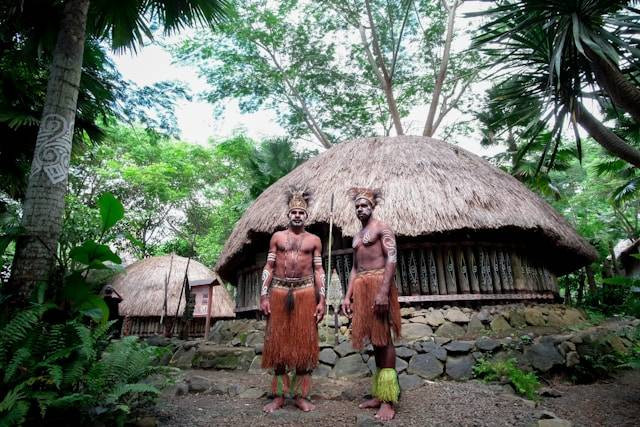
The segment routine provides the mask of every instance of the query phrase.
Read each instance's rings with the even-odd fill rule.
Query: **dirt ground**
[[[636,426],[640,424],[640,371],[625,371],[614,378],[589,385],[573,385],[558,381],[548,385],[560,393],[561,397],[542,397],[538,404],[519,398],[506,391],[504,386],[487,384],[477,381],[460,382],[444,381],[429,382],[416,389],[403,392],[395,420],[386,423],[393,426],[532,426],[549,411],[562,419],[571,421],[574,426]],[[243,398],[212,394],[190,394],[179,396],[165,396],[156,407],[154,415],[161,426],[327,426],[380,425],[373,418],[375,410],[360,410],[356,406],[368,391],[369,379],[346,381],[319,379],[314,384],[315,396],[311,396],[317,409],[310,413],[302,413],[289,402],[285,408],[273,414],[264,414],[261,410],[268,398]],[[186,374],[205,377],[219,384],[232,385],[242,390],[248,387],[268,390],[269,376],[225,371],[192,371]]]

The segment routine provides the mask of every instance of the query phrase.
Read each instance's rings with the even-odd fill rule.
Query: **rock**
[[[494,339],[484,336],[477,339],[475,344],[478,349],[484,351],[493,351],[501,347],[501,344],[499,340]]]
[[[571,351],[566,354],[565,361],[565,366],[569,368],[579,364],[580,362],[580,358],[579,354],[575,351]]]
[[[435,335],[455,339],[464,336],[466,332],[464,328],[454,323],[446,321],[436,330]]]
[[[359,378],[367,376],[370,372],[368,366],[363,361],[359,354],[352,354],[348,356],[340,358],[335,365],[333,372],[336,378]]]
[[[319,356],[319,361],[332,366],[334,365],[338,357],[337,355],[332,349],[328,348],[325,348],[320,351]]]
[[[384,425],[383,422],[376,419],[372,416],[367,414],[358,414],[356,417],[355,426],[360,427],[381,426]]]
[[[187,383],[189,392],[192,393],[199,393],[207,391],[211,387],[211,383],[209,379],[205,377],[195,375],[187,378],[185,381]]]
[[[404,346],[400,346],[395,349],[396,353],[397,356],[404,359],[408,359],[413,356],[417,353],[416,350],[413,350],[408,348]]]
[[[143,417],[137,418],[134,425],[137,427],[155,427],[159,425],[158,421],[155,417],[151,416],[147,416]]]
[[[431,380],[441,375],[444,370],[444,366],[433,354],[427,353],[429,354],[419,354],[412,357],[409,363],[407,370],[408,374],[415,374],[423,378]]]
[[[174,387],[173,394],[176,396],[186,395],[189,391],[189,387],[188,383],[184,382],[179,382],[181,383],[177,383]]]
[[[175,352],[170,361],[170,365],[183,369],[190,369],[192,366],[192,361],[196,353],[196,348],[194,347],[186,351],[182,348],[180,348]]]
[[[628,349],[625,345],[621,338],[615,335],[610,335],[606,340],[606,342],[611,348],[614,352],[624,355],[628,353]]]
[[[397,373],[400,373],[406,370],[408,366],[408,363],[404,360],[400,358],[396,357],[396,369]]]
[[[244,399],[259,399],[265,396],[266,394],[265,390],[264,390],[257,388],[249,388],[239,393],[238,397]]]
[[[447,357],[446,364],[446,372],[449,377],[455,380],[468,379],[472,377],[473,373],[473,365],[475,364],[475,360],[470,354],[465,356],[451,356]]]
[[[243,344],[240,338],[233,338],[230,343],[231,346],[241,346],[239,345]]]
[[[262,343],[254,345],[254,349],[255,353],[259,355],[263,353],[264,348],[264,344]]]
[[[167,346],[171,343],[171,339],[170,338],[158,335],[154,335],[149,337],[145,339],[146,343],[152,346]]]
[[[490,322],[490,326],[491,330],[497,333],[508,331],[512,328],[510,324],[508,323],[504,317],[499,315],[499,316],[494,317],[494,319]]]
[[[345,341],[340,344],[339,345],[334,347],[334,351],[339,355],[342,357],[355,353],[356,353],[356,351],[352,346],[350,341]]]
[[[561,397],[562,393],[552,388],[548,387],[543,387],[538,390],[538,395],[548,397]]]
[[[370,357],[367,362],[367,365],[371,374],[375,374],[375,373],[377,370],[376,362],[374,357]]]
[[[512,327],[519,329],[524,328],[526,327],[527,323],[523,311],[519,310],[514,310],[510,312],[509,321]]]
[[[562,356],[566,356],[566,354],[572,351],[576,351],[576,347],[574,343],[570,341],[565,341],[561,343],[557,346],[557,347]]]
[[[422,352],[434,355],[437,359],[444,362],[447,356],[447,352],[445,348],[432,341],[427,342],[423,343],[422,348]]]
[[[539,427],[571,427],[574,425],[569,421],[557,418],[553,419],[544,419],[538,420],[536,426]]]
[[[545,326],[545,321],[544,317],[542,313],[538,308],[533,307],[529,307],[524,310],[524,316],[527,324],[534,326]]]
[[[406,318],[411,317],[415,310],[413,307],[403,307],[400,309],[400,313],[402,317]]]
[[[416,316],[418,317],[413,317],[409,319],[409,322],[414,323],[428,324],[427,323],[425,316]]]
[[[420,387],[424,385],[424,380],[418,376],[404,373],[403,373],[398,376],[401,391],[407,391],[415,389]]]
[[[482,352],[476,351],[474,352],[471,353],[471,354],[476,361],[477,361],[484,358],[484,354]]]
[[[250,367],[249,368],[249,373],[260,374],[263,372],[261,365],[262,356],[258,355],[256,355],[251,363]]]
[[[315,370],[313,371],[312,375],[316,377],[328,377],[332,369],[332,367],[324,364],[323,363],[319,363]]]
[[[236,384],[232,384],[227,386],[220,384],[217,389],[215,383],[209,393],[218,394],[223,394],[226,392],[230,397],[236,396],[240,394],[249,387],[242,384]]]
[[[552,343],[546,342],[539,342],[527,347],[524,351],[524,359],[532,365],[536,369],[543,372],[549,371],[555,365],[564,363],[564,359],[560,354]]]
[[[451,308],[444,314],[444,318],[449,321],[451,322],[460,323],[465,323],[469,322],[469,316],[461,311],[460,309],[456,308]]]
[[[535,416],[539,419],[554,419],[558,418],[556,414],[550,411],[546,410],[542,410],[537,412],[536,411]]]
[[[452,339],[448,337],[440,336],[435,336],[434,339],[435,343],[441,346],[451,341]]]
[[[237,347],[232,347],[213,345],[207,343],[206,345],[201,345],[198,349],[193,359],[192,366],[205,369],[233,369],[248,370],[255,356],[255,352],[253,348]]]
[[[422,339],[429,336],[433,335],[433,331],[429,326],[425,324],[415,323],[410,323],[402,326],[402,335],[405,340],[409,341],[413,341]]]
[[[245,340],[245,345],[249,347],[255,347],[258,345],[264,345],[264,332],[258,331],[254,331],[247,335],[246,342]]]
[[[547,317],[547,325],[552,327],[559,328],[563,328],[565,325],[562,318],[555,312],[551,311]]]
[[[475,341],[453,341],[443,346],[448,352],[461,353],[467,353],[474,347]]]
[[[428,324],[433,327],[437,327],[441,325],[441,324],[445,322],[444,316],[440,310],[434,310],[430,312],[429,312],[424,316],[427,323]]]
[[[477,318],[483,323],[486,324],[490,322],[491,320],[491,316],[488,310],[484,309],[481,310],[481,311],[476,314]]]
[[[580,311],[576,309],[571,308],[567,308],[563,316],[562,315],[562,320],[564,324],[568,326],[577,324],[581,323],[585,321],[585,319]]]
[[[467,331],[469,334],[478,335],[484,333],[486,330],[484,325],[480,319],[479,319],[477,314],[473,314],[471,317],[469,322],[467,326]]]

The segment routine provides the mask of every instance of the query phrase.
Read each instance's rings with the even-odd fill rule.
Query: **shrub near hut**
[[[92,285],[85,280],[90,269],[107,269],[105,262],[119,263],[120,259],[105,243],[89,240],[71,250],[71,256],[78,267],[66,275],[63,283],[55,283],[48,288],[43,285],[34,290],[28,307],[3,313],[7,317],[1,319],[0,342],[0,425],[93,425],[97,423],[122,425],[137,409],[149,403],[158,393],[158,388],[141,382],[152,374],[165,371],[163,367],[155,366],[161,355],[160,350],[142,343],[133,337],[118,341],[111,341],[109,331],[114,322],[107,322],[108,308],[102,299],[91,290]],[[123,207],[112,195],[104,195],[98,200],[102,221],[102,235],[123,216]]]

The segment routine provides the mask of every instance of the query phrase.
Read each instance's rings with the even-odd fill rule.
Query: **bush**
[[[511,384],[518,394],[522,395],[531,400],[538,400],[537,390],[541,387],[537,377],[534,372],[526,372],[517,367],[517,360],[512,358],[507,360],[488,360],[482,359],[477,362],[473,369],[475,377],[488,381],[497,381]]]
[[[136,337],[128,337],[119,341],[112,341],[109,332],[115,321],[108,322],[108,307],[86,279],[90,271],[111,269],[110,263],[120,264],[120,258],[105,244],[88,240],[70,250],[69,256],[75,266],[63,276],[54,276],[51,287],[44,284],[35,289],[30,300],[18,305],[5,304],[0,318],[0,375],[0,426],[23,425],[92,425],[96,424],[123,425],[130,413],[148,405],[159,392],[157,388],[142,381],[152,375],[169,369],[157,365],[161,350],[138,341]],[[102,219],[102,235],[123,216],[122,206],[113,196],[105,194],[98,202]],[[2,293],[4,289],[0,288],[0,301],[8,300]]]

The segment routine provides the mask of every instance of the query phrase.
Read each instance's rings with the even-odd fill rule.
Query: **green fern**
[[[32,355],[29,348],[20,348],[15,352],[14,356],[9,363],[5,368],[5,374],[3,379],[4,383],[8,383],[12,381],[19,367],[23,364],[29,360]]]

